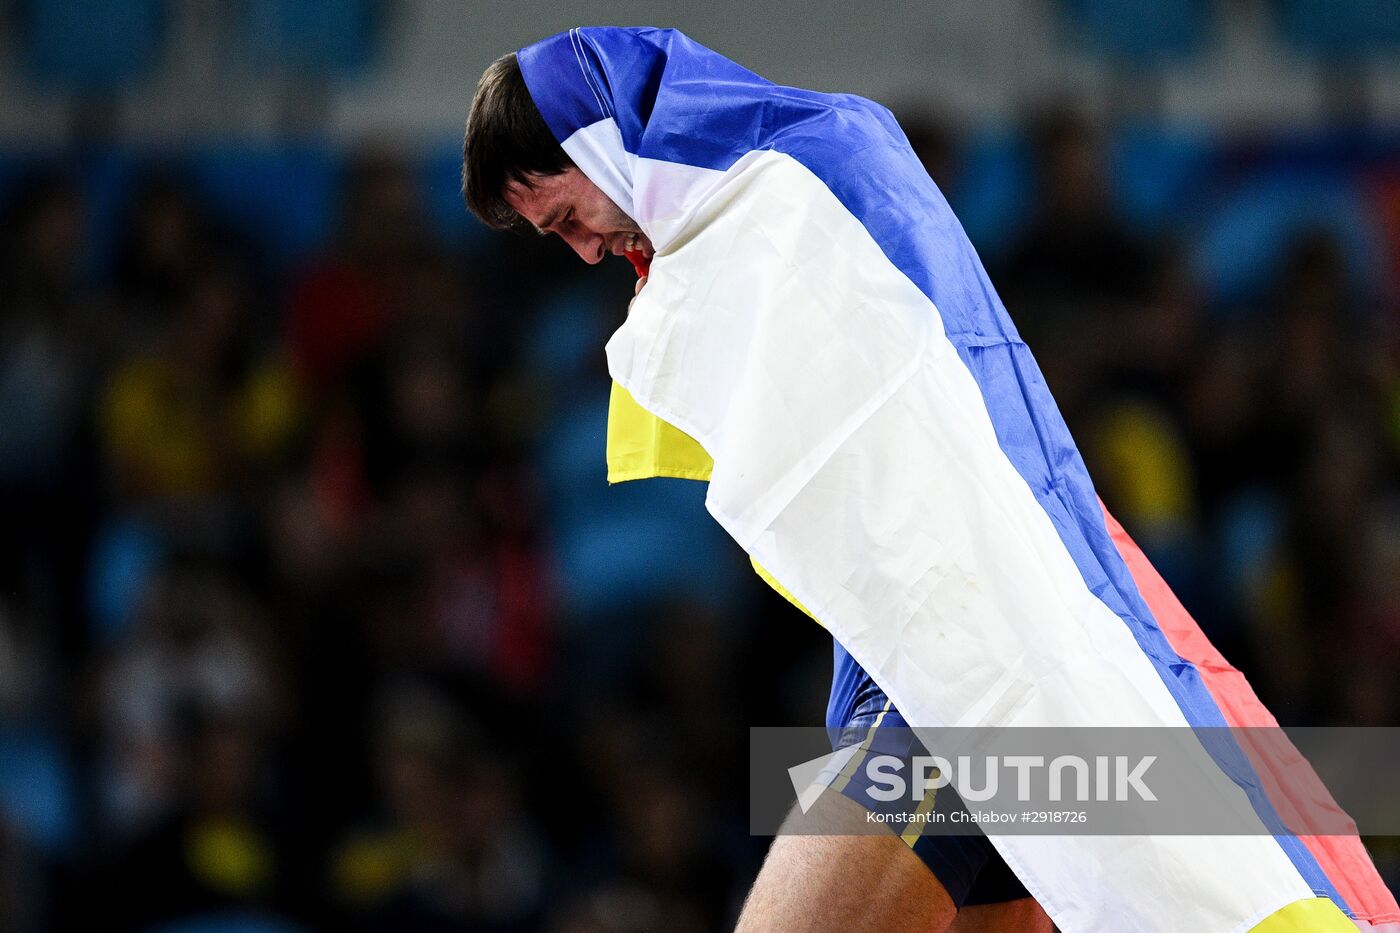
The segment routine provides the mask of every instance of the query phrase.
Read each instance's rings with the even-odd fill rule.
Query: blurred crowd
[[[661,480],[607,487],[602,445],[608,387],[602,346],[631,297],[630,268],[585,269],[556,241],[439,233],[413,159],[372,146],[345,156],[332,233],[298,255],[269,255],[266,237],[220,212],[176,157],[141,157],[104,236],[80,151],[30,163],[0,193],[0,930],[196,931],[220,918],[248,930],[698,932],[730,923],[767,845],[747,834],[747,727],[820,724],[831,663],[824,634],[750,575],[745,558],[705,516],[700,485]],[[1108,505],[1285,724],[1392,724],[1400,699],[1400,362],[1395,329],[1400,197],[1400,147],[1360,191],[1379,263],[1366,263],[1336,225],[1278,225],[1263,277],[1227,275],[1238,242],[1187,222],[1133,223],[1116,197],[1105,128],[1059,108],[1042,112],[1014,135],[1027,164],[1022,198],[991,227],[968,223],[1003,298],[1041,365]],[[977,187],[973,145],[934,120],[908,119],[911,139],[957,210]],[[1218,200],[1261,154],[1256,141],[1222,145],[1209,182],[1187,192],[1195,204]],[[1394,849],[1375,851],[1392,886],[1400,873]]]

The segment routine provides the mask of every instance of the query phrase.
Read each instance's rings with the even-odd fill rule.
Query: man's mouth
[[[623,240],[622,249],[623,253],[634,252],[640,251],[645,255],[649,256],[652,251],[650,246],[645,241],[643,237],[640,233],[633,232],[626,235]]]

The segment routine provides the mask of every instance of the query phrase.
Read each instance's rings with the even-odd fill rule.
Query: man
[[[471,209],[492,226],[559,234],[587,263],[625,254],[643,271],[628,318],[607,346],[615,387],[609,427],[609,479],[667,475],[710,480],[706,508],[752,556],[762,577],[833,632],[838,660],[828,720],[848,743],[908,716],[917,725],[1034,726],[1197,726],[1266,717],[1246,685],[1211,683],[1231,674],[1101,505],[1036,367],[955,219],[886,110],[859,98],[777,87],[668,29],[574,29],[499,60],[485,72],[472,106],[464,152],[464,193]],[[1257,812],[1259,837],[1016,837],[986,837],[782,836],[775,842],[739,922],[744,929],[1047,930],[1050,922],[1027,888],[1064,930],[1354,929],[1338,905],[1373,919],[1393,919],[1364,851],[1340,854],[1269,834],[1278,819],[1239,749],[1189,747],[1213,793]],[[836,823],[861,816],[848,797],[824,795]]]
[[[911,845],[891,833],[883,835],[782,835],[775,844],[756,883],[739,928],[744,929],[915,929],[935,931],[1022,930],[1031,933],[1052,928],[1050,922],[980,832],[972,837],[926,836]],[[495,61],[483,77],[467,127],[465,191],[473,210],[489,224],[558,235],[586,262],[594,265],[610,255],[637,253],[649,261],[654,247],[639,226],[573,164],[546,127],[525,86],[515,54]],[[835,642],[834,676],[826,724],[840,737],[837,748],[862,741],[878,721],[889,727],[904,726],[902,717],[862,668]],[[859,805],[824,800],[824,806],[848,810]],[[641,276],[636,289],[639,294],[647,280]]]

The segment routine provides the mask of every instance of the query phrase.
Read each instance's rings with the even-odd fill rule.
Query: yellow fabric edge
[[[607,482],[611,484],[661,477],[709,482],[712,473],[713,461],[701,445],[687,434],[643,408],[624,387],[614,381],[611,388],[606,436]],[[753,561],[754,568],[761,579],[802,612],[820,623],[797,599],[757,562]]]
[[[613,381],[610,394],[606,438],[606,457],[610,483],[661,476],[708,481],[714,464],[708,453],[695,439],[644,409],[621,385]]]
[[[701,481],[707,481],[711,478],[709,471],[659,468],[637,468],[625,470],[610,470],[607,477],[607,483],[614,484],[652,478],[672,478]]]
[[[820,625],[821,621],[800,602],[759,563],[751,557],[751,564],[759,577],[779,594],[794,606]]]
[[[1324,897],[1303,899],[1289,904],[1249,929],[1249,933],[1356,933],[1357,927],[1330,899]]]

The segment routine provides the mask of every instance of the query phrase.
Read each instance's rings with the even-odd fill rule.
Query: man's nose
[[[589,232],[576,232],[564,235],[567,243],[586,263],[593,264],[600,262],[606,253],[603,236]]]

